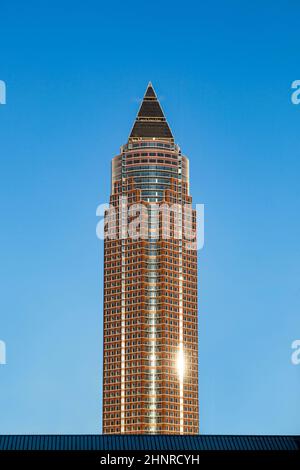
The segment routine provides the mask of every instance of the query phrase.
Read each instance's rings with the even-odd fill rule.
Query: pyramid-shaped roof
[[[165,117],[151,82],[149,83],[131,132],[129,138],[161,138],[173,140],[173,136]]]

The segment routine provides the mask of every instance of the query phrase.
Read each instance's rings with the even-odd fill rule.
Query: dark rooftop
[[[93,450],[101,451],[114,450],[149,450],[172,451],[183,450],[187,451],[220,450],[246,450],[264,451],[283,450],[300,450],[300,438],[293,436],[248,436],[244,435],[240,436],[222,435],[194,435],[176,436],[164,435],[0,435],[0,451],[7,450]]]
[[[173,136],[165,117],[153,87],[151,83],[149,83],[131,132],[129,138],[160,138],[171,139],[173,142]]]

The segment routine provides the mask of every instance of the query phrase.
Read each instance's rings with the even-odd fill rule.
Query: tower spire
[[[173,135],[167,122],[156,94],[151,82],[149,82],[140,107],[137,116],[130,134],[129,139],[160,138],[174,141]]]

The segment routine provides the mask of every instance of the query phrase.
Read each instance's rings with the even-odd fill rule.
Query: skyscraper
[[[104,344],[103,367],[103,434],[197,434],[199,426],[198,411],[198,342],[197,309],[197,251],[188,244],[192,233],[196,233],[196,213],[191,207],[192,198],[189,194],[189,162],[176,144],[152,85],[149,83],[127,142],[112,162],[112,171],[110,205],[115,212],[107,211],[106,235],[109,224],[114,236],[106,236],[104,243]],[[140,236],[135,237],[129,234],[128,226],[134,219],[132,213],[140,215]],[[184,218],[181,209],[185,206],[190,209]]]

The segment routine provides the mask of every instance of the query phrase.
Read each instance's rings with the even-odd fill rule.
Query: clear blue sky
[[[0,61],[0,79],[7,83],[7,104],[0,107],[1,209],[0,254],[0,338],[7,343],[7,366],[0,366],[0,433],[95,433],[100,431],[100,404],[102,321],[102,244],[95,236],[97,204],[108,200],[110,185],[110,161],[126,140],[148,80],[153,82],[178,143],[190,160],[193,202],[206,204],[205,247],[199,254],[199,354],[201,433],[300,433],[300,366],[291,365],[291,342],[300,338],[300,139],[300,106],[291,105],[291,82],[300,78],[299,36],[300,8],[297,0],[148,2],[50,1],[14,1],[1,2]]]

